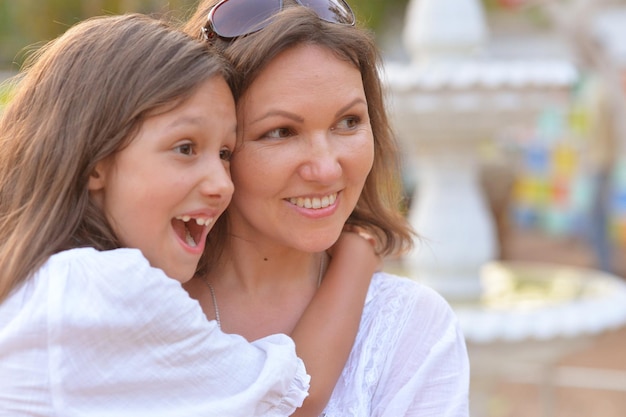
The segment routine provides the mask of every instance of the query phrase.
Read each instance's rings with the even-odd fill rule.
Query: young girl
[[[23,74],[17,93],[0,120],[0,384],[0,414],[15,416],[288,416],[303,403],[310,381],[289,337],[277,334],[250,343],[241,337],[222,333],[215,321],[207,321],[197,302],[189,298],[181,285],[194,275],[210,228],[229,203],[233,190],[228,165],[235,140],[235,108],[229,85],[229,67],[201,44],[162,23],[139,15],[96,18],[77,25],[40,51],[34,64]],[[345,308],[341,302],[356,283],[365,289],[378,262],[367,242],[349,233],[338,247],[323,286],[333,286],[332,294],[321,298],[299,328],[300,341],[325,346],[336,333],[315,330]],[[360,314],[334,317],[330,327],[355,334]],[[304,416],[328,398],[314,398],[296,412]],[[347,260],[356,255],[364,261],[350,266],[350,278],[346,279]],[[346,303],[357,312],[362,308],[363,299]],[[319,378],[312,383],[334,385],[335,380]],[[333,291],[342,285],[348,289],[338,298]]]

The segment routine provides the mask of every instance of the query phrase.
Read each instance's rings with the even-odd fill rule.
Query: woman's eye
[[[193,145],[190,143],[185,143],[187,144],[182,144],[175,147],[175,150],[179,153],[185,155],[192,155],[193,153]]]
[[[343,129],[350,129],[355,128],[359,124],[361,120],[359,117],[355,116],[351,116],[343,119],[339,122],[338,127],[338,128]]]
[[[231,150],[227,148],[224,148],[220,150],[220,159],[224,160],[225,161],[230,161],[232,157],[232,152]]]
[[[292,133],[292,131],[288,128],[278,128],[268,132],[263,135],[264,138],[269,138],[276,139],[289,137]]]

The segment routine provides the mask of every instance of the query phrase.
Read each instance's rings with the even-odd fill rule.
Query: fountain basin
[[[572,342],[577,338],[587,338],[626,325],[626,282],[619,277],[596,270],[546,263],[516,262],[496,262],[487,263],[482,269],[480,276],[482,288],[481,295],[478,300],[454,303],[454,308],[458,316],[467,341],[475,345],[529,341],[553,341],[561,339]]]

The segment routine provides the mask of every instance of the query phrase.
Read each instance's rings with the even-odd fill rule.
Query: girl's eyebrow
[[[171,128],[176,127],[182,125],[186,125],[191,124],[198,125],[202,124],[204,118],[200,116],[182,116],[174,118],[169,124],[168,122],[167,127]]]

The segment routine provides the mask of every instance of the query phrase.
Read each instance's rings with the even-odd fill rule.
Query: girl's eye
[[[220,150],[220,155],[219,153],[220,159],[221,159],[225,161],[230,161],[232,157],[232,152],[231,150],[227,148],[224,148]]]
[[[265,133],[262,137],[264,138],[277,139],[289,137],[292,133],[292,131],[288,128],[278,128]]]
[[[193,153],[193,145],[190,143],[185,143],[187,144],[182,144],[175,147],[175,150],[179,153],[185,155],[192,155]]]

